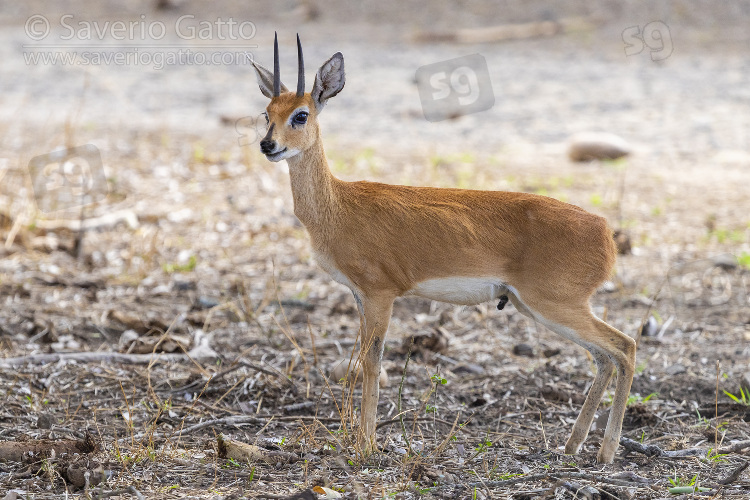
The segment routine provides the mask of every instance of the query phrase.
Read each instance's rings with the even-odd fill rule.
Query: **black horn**
[[[274,88],[273,93],[274,97],[278,97],[280,94],[280,89],[281,85],[280,78],[279,57],[277,35],[275,31],[274,44]]]
[[[303,97],[305,90],[305,83],[304,64],[301,44],[299,34],[297,34],[298,63],[298,79],[296,95],[298,97]]]

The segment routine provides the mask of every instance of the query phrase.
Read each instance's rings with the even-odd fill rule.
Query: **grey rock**
[[[668,375],[672,376],[684,373],[687,371],[685,366],[681,364],[677,363],[667,368],[665,371]]]
[[[41,413],[37,419],[37,428],[42,429],[50,429],[56,420],[53,416],[47,413]]]
[[[513,353],[518,356],[523,356],[533,358],[534,356],[534,351],[532,346],[528,344],[524,343],[520,343],[513,347]]]

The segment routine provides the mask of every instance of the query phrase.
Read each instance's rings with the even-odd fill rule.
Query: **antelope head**
[[[296,92],[290,92],[280,79],[278,42],[275,34],[274,45],[274,69],[273,73],[253,60],[261,92],[271,100],[266,109],[267,133],[260,143],[261,152],[271,161],[276,162],[294,157],[309,149],[320,140],[319,129],[317,118],[328,99],[340,92],[345,83],[344,62],[342,53],[338,52],[322,65],[316,74],[314,86],[310,93],[305,93],[305,81],[303,56],[299,35],[297,35],[298,61],[298,78]]]

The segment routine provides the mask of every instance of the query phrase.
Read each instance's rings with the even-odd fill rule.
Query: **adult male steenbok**
[[[591,314],[589,298],[612,271],[616,252],[612,233],[605,220],[578,207],[547,197],[524,193],[400,186],[369,182],[344,182],[331,175],[323,147],[317,119],[329,99],[339,93],[345,85],[344,58],[337,52],[317,70],[312,91],[306,94],[302,50],[298,35],[298,79],[296,92],[291,92],[280,82],[278,44],[274,39],[274,72],[254,62],[261,92],[271,100],[266,109],[268,130],[259,147],[270,161],[288,160],[296,216],[308,229],[314,258],[336,281],[352,289],[360,314],[361,362],[364,382],[358,437],[366,453],[375,449],[380,366],[393,303],[397,297],[412,295],[465,306],[500,299],[500,308],[508,298],[521,313],[590,351],[599,369],[564,451],[574,455],[587,437],[595,412],[613,372],[617,368],[617,386],[598,462],[611,463],[618,445],[624,412],[634,373],[636,342]]]

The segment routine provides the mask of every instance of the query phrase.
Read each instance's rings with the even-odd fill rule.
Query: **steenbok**
[[[309,232],[314,259],[333,279],[352,290],[360,314],[361,362],[363,373],[363,390],[358,440],[367,454],[376,448],[376,413],[378,402],[381,358],[395,298],[412,295],[454,304],[471,305],[493,300],[511,301],[522,314],[589,350],[599,369],[565,448],[565,453],[576,454],[587,436],[598,405],[616,367],[617,373],[616,391],[598,460],[604,463],[612,462],[619,441],[624,413],[634,373],[636,346],[634,340],[593,315],[588,301],[594,292],[611,274],[617,255],[613,235],[605,220],[578,207],[551,198],[532,194],[392,185],[370,182],[343,182],[332,175],[323,149],[318,118],[327,102],[344,88],[345,78],[343,54],[336,53],[318,69],[312,91],[306,94],[302,51],[298,36],[298,66],[297,92],[291,92],[280,82],[278,44],[274,40],[274,72],[254,62],[261,92],[271,100],[266,109],[268,130],[259,147],[270,161],[288,161],[295,214]]]

